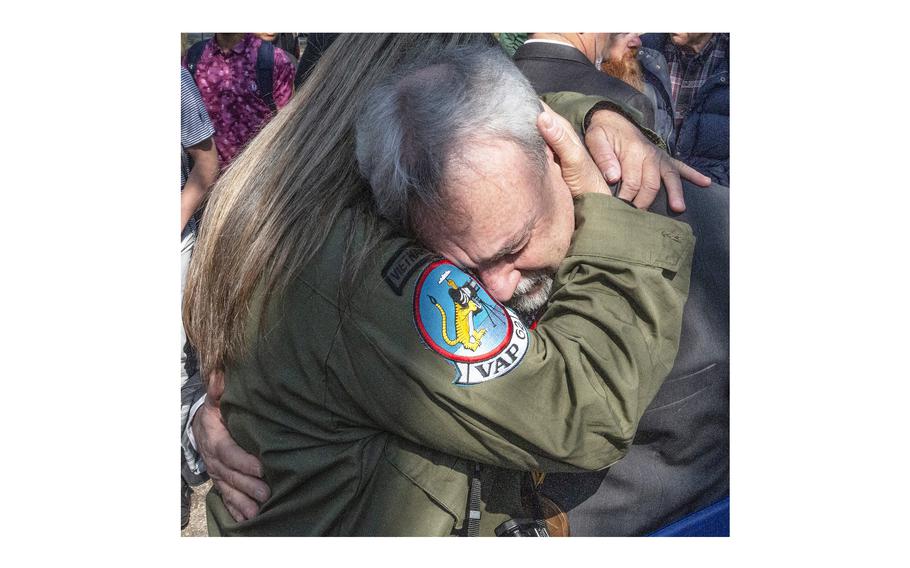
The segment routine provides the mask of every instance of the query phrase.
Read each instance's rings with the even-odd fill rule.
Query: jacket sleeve
[[[572,92],[544,93],[540,98],[575,127],[576,131],[582,139],[591,121],[593,114],[599,110],[608,110],[618,113],[631,122],[655,145],[666,151],[668,148],[665,141],[655,132],[644,125],[644,119],[640,112],[626,105],[597,96],[584,95]]]
[[[340,416],[338,425],[354,424],[392,432],[418,444],[460,457],[509,468],[549,471],[598,470],[620,459],[631,442],[641,415],[673,365],[678,345],[682,310],[688,291],[694,238],[688,225],[638,210],[608,195],[584,195],[576,201],[576,227],[569,253],[558,271],[548,305],[534,330],[526,329],[515,316],[489,298],[475,279],[446,261],[421,259],[415,267],[385,254],[383,277],[352,297],[351,306],[342,319],[326,360],[327,405]],[[460,336],[456,304],[468,307],[468,317],[462,308]]]

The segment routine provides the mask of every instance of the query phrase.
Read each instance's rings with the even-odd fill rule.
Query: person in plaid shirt
[[[667,141],[674,156],[722,185],[729,186],[729,33],[670,33],[666,34],[646,34],[641,36],[642,46],[639,59],[646,56],[653,61],[642,62],[644,78],[655,90],[663,105],[657,104],[659,113],[664,106],[664,111],[673,115],[666,118],[673,123],[673,130]]]

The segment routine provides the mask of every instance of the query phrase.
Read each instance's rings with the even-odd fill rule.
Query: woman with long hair
[[[217,183],[208,202],[187,283],[183,312],[188,334],[199,355],[202,370],[224,369],[244,351],[244,331],[255,289],[261,287],[264,302],[285,287],[295,273],[309,261],[327,237],[326,227],[334,227],[343,211],[350,211],[348,238],[342,259],[346,285],[354,281],[363,263],[388,230],[373,214],[370,188],[359,174],[354,149],[354,126],[359,106],[373,86],[414,50],[430,52],[460,45],[493,45],[487,34],[345,34],[328,50],[296,97],[263,128]],[[364,228],[364,242],[353,248],[354,227]]]

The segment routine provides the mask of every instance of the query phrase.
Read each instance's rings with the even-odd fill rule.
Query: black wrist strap
[[[481,471],[480,464],[475,462],[470,482],[469,506],[466,524],[466,536],[473,537],[479,536],[479,529],[481,513],[480,511],[481,483],[480,475]]]

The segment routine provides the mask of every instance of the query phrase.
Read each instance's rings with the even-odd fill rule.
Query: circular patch
[[[415,322],[423,340],[431,349],[453,363],[456,368],[455,384],[475,384],[505,375],[519,364],[527,350],[529,338],[526,328],[518,318],[491,297],[475,279],[451,263],[443,260],[431,264],[423,271],[416,285],[414,301]]]

